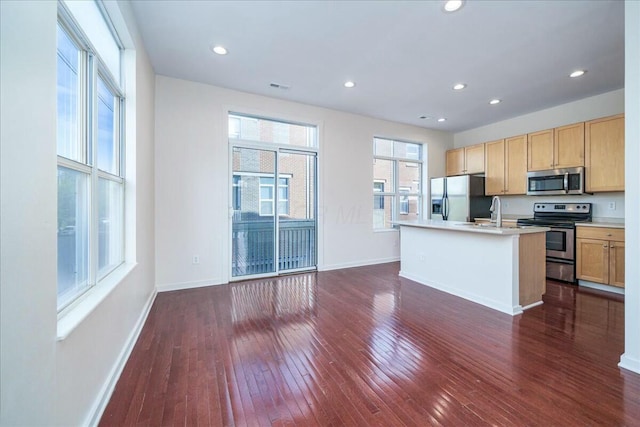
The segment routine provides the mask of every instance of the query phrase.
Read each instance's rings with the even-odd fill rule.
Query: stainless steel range
[[[575,246],[575,222],[592,222],[592,203],[534,203],[534,217],[529,219],[518,219],[518,225],[536,225],[549,227],[552,229],[546,233],[546,274],[548,278],[574,283],[576,281],[575,272],[576,253]]]

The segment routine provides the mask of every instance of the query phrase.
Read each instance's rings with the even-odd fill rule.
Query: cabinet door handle
[[[614,244],[612,244],[611,243],[610,248],[615,248]]]
[[[608,238],[609,237],[613,235],[610,233],[607,234]]]
[[[603,245],[603,248],[608,248],[608,245]]]

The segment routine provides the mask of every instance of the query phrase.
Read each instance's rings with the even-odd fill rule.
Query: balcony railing
[[[275,246],[274,241],[274,223],[272,218],[265,220],[234,221],[232,231],[232,273],[234,277],[239,276],[274,272],[276,259],[274,255]],[[314,267],[316,263],[316,232],[314,220],[295,220],[281,219],[279,225],[279,255],[277,259],[279,271]]]

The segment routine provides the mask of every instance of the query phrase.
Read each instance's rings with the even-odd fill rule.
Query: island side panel
[[[538,303],[542,303],[542,296],[546,291],[546,252],[545,233],[537,233],[521,235],[519,245],[519,263],[520,267],[519,276],[519,304],[523,307]]]
[[[501,235],[405,226],[401,226],[401,268],[400,275],[420,283],[475,302],[511,315],[519,314],[523,311],[518,303],[518,293],[519,289],[517,265],[518,259],[518,235]]]

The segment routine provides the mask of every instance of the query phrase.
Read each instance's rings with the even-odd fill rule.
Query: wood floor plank
[[[159,294],[101,420],[101,426],[139,425],[290,426],[457,426],[640,425],[640,376],[616,367],[624,348],[624,298],[548,280],[544,304],[513,317],[398,277],[399,263],[392,263],[334,271],[310,273]]]

